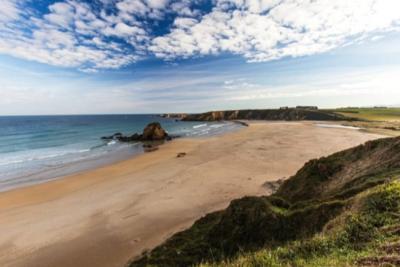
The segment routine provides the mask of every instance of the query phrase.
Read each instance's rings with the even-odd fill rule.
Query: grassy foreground
[[[316,160],[311,160],[291,178],[284,182],[277,192],[271,196],[261,197],[247,197],[232,201],[227,209],[207,215],[199,220],[190,228],[173,236],[163,244],[132,262],[129,266],[290,266],[400,266],[400,138],[388,138],[375,141]]]
[[[200,264],[201,267],[222,266],[310,266],[316,267],[325,266],[399,266],[400,239],[399,235],[400,227],[398,219],[400,196],[400,183],[396,181],[385,185],[379,186],[354,198],[354,204],[359,205],[357,211],[351,214],[349,212],[333,221],[324,231],[309,239],[294,241],[287,244],[270,248],[265,248],[255,252],[239,254],[236,259]],[[339,224],[333,226],[334,222]]]

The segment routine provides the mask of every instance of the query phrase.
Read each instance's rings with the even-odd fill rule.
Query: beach
[[[249,122],[249,127],[221,135],[204,138],[186,138],[178,139],[161,146],[159,150],[134,157],[117,163],[67,176],[61,179],[0,193],[0,223],[2,228],[0,238],[0,266],[124,266],[130,259],[159,244],[174,233],[188,227],[197,219],[210,212],[224,208],[234,199],[248,195],[263,195],[271,193],[271,188],[264,183],[289,178],[308,160],[330,154],[383,136],[348,128],[322,127],[313,122]],[[176,157],[181,152],[187,153],[182,157]]]

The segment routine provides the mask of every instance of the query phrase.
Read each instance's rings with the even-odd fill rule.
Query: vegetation
[[[353,126],[361,128],[365,131],[381,134],[389,136],[400,136],[400,108],[392,108],[376,107],[374,108],[343,108],[330,111],[336,113],[336,114],[344,116],[349,119],[353,119],[343,123],[343,124],[349,126]]]
[[[378,107],[374,108],[340,108],[333,111],[344,116],[363,120],[374,121],[400,121],[400,108],[393,108]]]
[[[328,121],[333,121],[354,120],[354,119],[346,117],[333,111],[302,108],[283,108],[281,109],[266,109],[244,110],[239,110],[217,111],[209,112],[198,114],[191,114],[184,117],[183,120],[190,121],[209,121],[232,120],[274,120],[297,121],[301,120]]]
[[[284,183],[274,195],[266,197],[247,197],[232,201],[227,209],[207,215],[198,221],[190,228],[173,236],[163,244],[130,264],[130,266],[259,266],[375,266],[383,264],[387,266],[400,266],[399,245],[400,221],[400,138],[388,138],[375,141],[316,160],[310,161],[292,177]]]
[[[355,197],[352,201],[353,206],[357,203],[357,211],[348,212],[338,217],[344,221],[335,226],[332,222],[329,229],[311,238],[290,242],[284,245],[271,248],[265,248],[253,253],[245,253],[233,259],[215,263],[199,264],[203,267],[220,266],[320,266],[352,266],[356,265],[365,266],[399,266],[400,259],[398,255],[400,247],[398,231],[400,230],[399,220],[400,204],[400,181],[394,181],[388,184],[381,185]]]
[[[358,127],[366,131],[391,136],[400,136],[400,108],[375,107],[373,108],[354,108],[324,109],[301,107],[291,108],[287,107],[283,107],[279,109],[266,109],[244,110],[237,110],[215,111],[197,114],[180,114],[180,119],[188,121],[209,121],[232,120],[273,120],[296,121],[302,120],[319,121],[337,121],[346,126],[351,126]],[[173,117],[173,115],[162,115],[166,117]]]

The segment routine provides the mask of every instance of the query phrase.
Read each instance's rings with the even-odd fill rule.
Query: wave
[[[199,125],[195,125],[191,128],[197,129],[198,128],[205,127],[208,125],[206,124],[201,124]]]
[[[117,141],[116,140],[112,140],[107,143],[108,146],[117,144]]]
[[[90,151],[90,149],[78,149],[74,150],[57,151],[47,151],[47,153],[42,151],[35,151],[32,153],[27,154],[25,153],[19,153],[16,155],[12,155],[14,156],[7,157],[3,155],[2,159],[0,161],[0,166],[2,166],[27,162],[46,160],[61,157],[68,155],[85,153]]]
[[[359,130],[362,128],[352,126],[348,126],[335,124],[315,124],[319,127],[326,128],[335,128],[348,129],[355,130]]]
[[[98,125],[89,129],[85,128],[77,130],[70,127],[63,127],[47,136],[49,132],[45,129],[41,132],[29,133],[30,128],[25,127],[13,130],[9,138],[0,141],[0,191],[9,188],[42,181],[47,178],[51,179],[68,174],[75,170],[89,168],[86,166],[97,166],[143,152],[142,144],[138,143],[122,143],[115,140],[102,141],[99,137],[115,132],[133,133],[141,131],[143,122],[138,127],[133,120],[118,124],[114,124],[114,116],[107,126]],[[231,123],[221,122],[202,123],[198,122],[178,122],[174,120],[162,121],[165,129],[172,135],[195,138],[200,137],[217,135],[240,127]]]
[[[209,127],[214,128],[220,128],[225,126],[227,125],[222,124],[218,124],[216,125],[212,125]]]

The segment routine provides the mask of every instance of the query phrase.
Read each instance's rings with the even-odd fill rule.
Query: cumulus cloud
[[[400,2],[396,0],[248,0],[100,0],[91,3],[75,0],[59,0],[49,5],[45,14],[35,10],[34,1],[18,0],[2,0],[0,11],[0,53],[9,54],[17,57],[63,67],[73,67],[89,72],[107,68],[119,68],[145,58],[156,57],[168,60],[226,53],[241,55],[251,62],[258,62],[279,59],[283,57],[296,57],[320,53],[364,39],[375,40],[374,36],[383,36],[385,32],[398,30],[400,25]]]
[[[83,71],[92,72],[99,69],[118,68],[135,62],[150,55],[148,48],[155,35],[157,25],[163,21],[167,15],[179,16],[183,14],[190,15],[201,14],[193,11],[192,4],[203,0],[188,1],[168,0],[102,0],[90,2],[85,2],[74,0],[61,0],[54,2],[48,6],[48,11],[42,13],[35,9],[34,1],[18,0],[2,0],[0,11],[0,52],[22,58],[52,65],[67,67],[75,67]]]
[[[16,0],[4,0],[1,2],[0,15],[0,23],[14,20],[18,18],[19,14],[18,1]]]
[[[148,40],[146,29],[140,24],[134,24],[134,17],[126,19],[118,13],[114,15],[108,15],[102,10],[97,12],[88,4],[73,0],[69,0],[65,2],[56,2],[48,7],[49,13],[33,16],[28,19],[21,14],[16,14],[13,18],[13,23],[6,25],[0,32],[0,52],[26,59],[63,67],[75,67],[85,70],[108,68],[117,68],[135,62],[140,59],[139,50],[143,50],[143,47]],[[14,6],[18,3],[13,0]],[[110,36],[116,37],[110,40]]]
[[[354,40],[379,32],[385,32],[399,29],[400,13],[395,10],[400,10],[400,2],[396,0],[355,0],[351,1],[343,0],[332,1],[327,0],[216,0],[216,5],[211,12],[203,16],[198,22],[191,25],[176,23],[170,33],[153,39],[150,49],[157,56],[164,59],[185,58],[193,56],[215,54],[225,52],[242,55],[250,61],[267,61],[289,56],[294,57],[321,53],[345,45]]]

